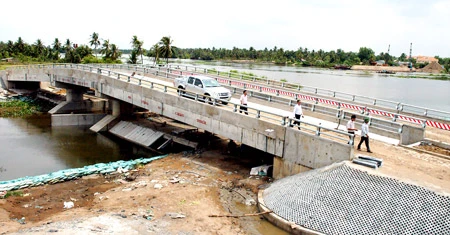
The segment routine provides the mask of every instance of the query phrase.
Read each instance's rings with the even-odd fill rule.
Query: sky
[[[1,2],[0,41],[16,41],[20,36],[26,42],[32,44],[41,39],[45,45],[51,45],[56,37],[64,43],[68,37],[73,43],[89,45],[90,37],[95,31],[102,40],[108,39],[122,49],[129,49],[132,36],[136,35],[144,44],[144,48],[149,49],[164,36],[171,36],[173,45],[182,48],[254,48],[258,50],[277,47],[286,50],[296,50],[301,47],[310,50],[323,50],[327,51],[339,49],[356,52],[362,47],[372,48],[377,55],[382,52],[387,52],[390,44],[390,55],[399,56],[403,53],[409,56],[410,44],[412,42],[412,55],[450,57],[450,0],[411,0],[407,1],[393,0],[262,0],[255,1],[245,0],[210,1],[206,0],[165,0],[161,1],[135,0],[120,1],[88,0],[65,1],[57,0],[9,0]]]

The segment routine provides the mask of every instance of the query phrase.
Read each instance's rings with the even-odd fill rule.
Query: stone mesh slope
[[[263,197],[266,206],[276,214],[285,219],[306,228],[328,234],[450,234],[450,197],[443,196],[421,187],[401,182],[391,178],[369,174],[341,163],[325,168],[315,170],[285,178],[275,182],[271,186],[264,190]]]

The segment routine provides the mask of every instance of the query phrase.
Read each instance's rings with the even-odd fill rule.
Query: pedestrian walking
[[[347,130],[349,134],[353,134],[354,135],[357,130],[355,127],[355,123],[356,115],[351,115],[351,119],[348,122],[346,126]],[[351,136],[348,137],[351,139]]]
[[[248,111],[247,106],[248,102],[247,97],[247,90],[244,90],[243,93],[240,98],[240,102],[241,106],[240,107],[240,111],[239,111],[240,113],[244,112],[247,116],[248,115]]]
[[[369,127],[368,122],[369,124],[369,118],[367,117],[365,118],[364,119],[364,123],[362,124],[361,131],[361,139],[358,145],[357,150],[361,151],[361,145],[364,141],[366,146],[367,152],[372,153],[369,146]]]
[[[298,125],[298,129],[300,130],[300,121],[299,121],[301,117],[305,117],[303,115],[302,109],[301,102],[300,100],[297,100],[297,103],[294,107],[293,113],[294,113],[295,120],[293,124],[294,125]]]

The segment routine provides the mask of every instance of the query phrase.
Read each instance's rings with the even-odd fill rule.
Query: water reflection
[[[86,128],[76,127],[50,127],[50,116],[46,115],[23,119],[10,119],[0,118],[0,142],[2,147],[0,153],[0,166],[7,170],[0,173],[0,181],[13,179],[21,177],[48,173],[63,169],[79,167],[102,162],[108,162],[120,160],[127,160],[142,157],[149,157],[153,155],[150,152],[139,147],[121,140],[112,136],[107,136],[95,133]]]

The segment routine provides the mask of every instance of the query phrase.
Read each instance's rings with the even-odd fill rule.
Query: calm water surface
[[[139,147],[114,137],[95,133],[86,128],[74,127],[50,127],[51,120],[49,116],[40,116],[26,119],[17,118],[13,119],[0,118],[0,166],[3,170],[0,174],[0,181],[9,180],[26,176],[30,176],[44,174],[68,168],[75,168],[102,162],[108,162],[120,160],[127,160],[142,157],[150,157],[151,153]]]

